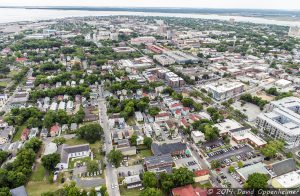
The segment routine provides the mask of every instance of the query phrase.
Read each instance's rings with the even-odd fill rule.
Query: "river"
[[[278,20],[255,17],[234,16],[230,16],[211,14],[194,14],[172,13],[160,13],[138,12],[112,11],[96,11],[74,10],[57,10],[35,9],[11,8],[0,8],[0,23],[5,23],[25,21],[35,21],[53,19],[59,19],[69,17],[99,16],[114,16],[119,15],[130,16],[128,15],[137,16],[152,16],[171,17],[194,18],[206,19],[221,20],[229,20],[230,18],[234,18],[236,22],[247,22],[261,24],[270,24],[286,26],[300,26],[300,21],[290,21]]]

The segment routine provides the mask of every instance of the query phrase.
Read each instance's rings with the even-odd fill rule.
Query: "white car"
[[[113,189],[116,187],[112,184],[111,188],[112,186],[112,190]]]

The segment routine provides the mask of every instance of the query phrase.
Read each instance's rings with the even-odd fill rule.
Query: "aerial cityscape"
[[[220,195],[300,195],[300,11],[251,9],[246,10],[242,7],[199,8],[191,6],[174,9],[177,4],[166,7],[108,7],[90,4],[79,6],[27,4],[21,5],[0,4],[0,51],[0,195],[7,196],[193,196]]]

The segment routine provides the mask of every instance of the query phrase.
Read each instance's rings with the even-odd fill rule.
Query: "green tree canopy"
[[[90,143],[94,143],[98,140],[100,140],[102,135],[103,135],[103,131],[102,127],[98,124],[96,123],[92,123],[94,124],[88,124],[81,127],[77,130],[77,134],[80,138],[85,140],[89,142]]]

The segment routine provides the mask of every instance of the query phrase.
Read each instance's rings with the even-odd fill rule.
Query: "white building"
[[[162,54],[163,55],[154,55],[153,58],[154,59],[159,63],[164,66],[174,64],[176,61],[172,58],[171,58],[166,55]]]
[[[212,96],[215,100],[220,101],[226,100],[232,98],[237,95],[238,95],[244,91],[244,84],[240,82],[221,82],[223,83],[211,84],[207,85],[208,91],[212,93]]]
[[[150,36],[148,37],[142,37],[132,38],[131,40],[131,44],[135,45],[148,44],[153,44],[156,40],[156,38]]]
[[[194,142],[194,143],[203,142],[205,141],[205,137],[203,133],[200,131],[192,131],[191,136]]]
[[[273,178],[271,182],[272,186],[275,188],[281,189],[282,188],[286,189],[293,188],[299,188],[300,186],[300,170],[296,171],[293,171],[283,175]]]
[[[300,145],[300,99],[295,97],[288,97],[283,99],[276,101],[271,102],[267,107],[267,113],[262,113],[258,116],[256,121],[256,125],[260,131],[266,133],[271,137],[275,139],[281,139],[285,140],[286,144],[290,148]]]
[[[179,51],[168,51],[164,53],[164,54],[173,59],[174,59],[176,63],[180,64],[193,63],[197,63],[199,62],[199,58],[189,54]]]
[[[138,122],[140,122],[144,120],[143,116],[141,112],[137,111],[136,113],[135,111],[135,117]]]
[[[50,105],[50,110],[55,111],[57,110],[58,104],[56,102],[52,102],[51,107]]]

